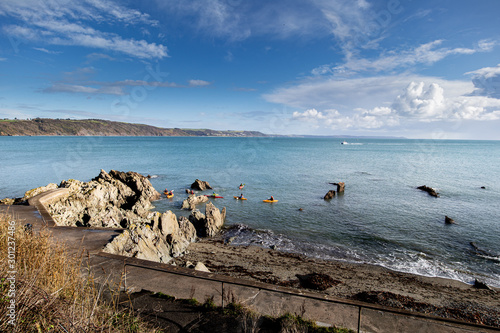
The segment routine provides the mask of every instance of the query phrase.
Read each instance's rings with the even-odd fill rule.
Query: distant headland
[[[85,119],[81,120],[63,119],[37,118],[27,120],[9,119],[0,119],[0,136],[207,136],[230,137],[263,137],[267,135],[257,131],[222,131],[207,129],[195,129],[163,128],[141,124],[137,124],[96,119]]]

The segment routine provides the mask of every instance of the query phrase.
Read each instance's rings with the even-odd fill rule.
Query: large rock
[[[194,227],[186,218],[181,218],[178,222],[175,215],[170,210],[162,214],[155,212],[149,223],[135,224],[131,225],[129,229],[125,231],[106,245],[104,251],[109,253],[164,263],[168,263],[173,258],[184,254],[189,244],[196,240],[196,231]]]
[[[188,198],[183,201],[181,209],[194,210],[196,207],[196,205],[206,202],[209,200],[208,197],[207,197],[203,195],[197,196],[193,195],[189,195]]]
[[[212,189],[212,188],[208,182],[199,180],[200,179],[196,179],[194,183],[191,186],[192,189],[198,190],[202,191],[208,189]]]
[[[214,206],[212,202],[208,202],[205,207],[205,214],[204,214],[197,210],[193,211],[190,216],[189,219],[194,226],[196,230],[198,237],[213,237],[219,232],[223,225],[225,220],[226,215],[226,211],[225,206],[221,211]]]
[[[121,227],[125,228],[134,223],[144,223],[144,219],[147,219],[152,207],[151,201],[160,198],[160,193],[155,190],[147,178],[135,172],[122,172],[111,170],[109,174],[102,170],[100,174],[90,182],[83,182],[75,180],[62,181],[59,187],[69,188],[68,195],[55,200],[49,204],[47,208],[58,225],[104,227],[116,228]]]

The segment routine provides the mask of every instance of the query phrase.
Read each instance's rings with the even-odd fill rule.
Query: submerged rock
[[[434,197],[439,197],[439,193],[438,193],[432,188],[425,185],[417,187],[417,189],[427,192],[430,195]]]
[[[328,200],[332,199],[335,195],[335,191],[334,190],[330,190],[325,194],[324,199],[324,200]]]
[[[456,224],[456,222],[451,218],[447,216],[445,216],[445,224]]]

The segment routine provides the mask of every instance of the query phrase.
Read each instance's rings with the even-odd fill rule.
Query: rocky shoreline
[[[340,298],[356,300],[422,313],[496,327],[500,327],[500,288],[481,289],[455,280],[433,277],[427,277],[393,271],[379,266],[309,258],[304,256],[256,246],[234,246],[229,244],[222,233],[217,236],[189,244],[186,255],[173,259],[172,264],[183,266],[192,262],[203,262],[210,271],[219,274],[316,292]]]
[[[122,228],[123,232],[108,243],[103,250],[109,253],[204,270],[219,274],[316,292],[336,297],[357,300],[496,327],[500,327],[500,289],[478,284],[474,286],[450,279],[424,277],[406,273],[397,272],[378,266],[317,259],[255,246],[232,246],[222,231],[226,213],[225,208],[220,210],[203,196],[189,195],[183,204],[183,208],[191,210],[191,216],[178,218],[171,211],[155,212],[152,202],[162,195],[154,189],[147,177],[134,172],[107,171],[101,170],[100,174],[89,182],[69,180],[28,191],[23,198],[0,200],[5,204],[21,204],[39,193],[58,188],[67,189],[67,194],[49,203],[47,209],[59,226]],[[200,190],[212,188],[208,183],[197,180],[191,186]],[[195,208],[205,203],[204,213]]]

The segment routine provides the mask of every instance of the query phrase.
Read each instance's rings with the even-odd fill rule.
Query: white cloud
[[[111,24],[146,24],[150,26],[156,26],[158,22],[150,19],[148,14],[124,7],[110,0],[91,0],[81,1],[55,0],[51,1],[17,0],[0,1],[0,15],[13,17],[20,20],[23,24],[11,24],[3,27],[4,32],[12,37],[53,45],[68,45],[88,47],[123,53],[135,57],[143,59],[162,58],[168,56],[166,47],[160,44],[150,43],[146,41],[123,37],[115,33],[105,32],[90,27],[88,23]]]
[[[313,0],[302,1],[298,0],[282,0],[258,2],[234,0],[172,0],[168,1],[157,0],[158,6],[179,19],[189,22],[199,33],[235,41],[241,41],[253,36],[268,35],[279,38],[284,38],[306,36],[312,37],[325,36],[331,33],[329,29],[330,24],[321,11],[321,1]]]
[[[403,94],[398,95],[392,106],[392,107],[399,115],[410,118],[417,118],[425,120],[431,120],[443,119],[446,105],[445,106],[444,90],[437,83],[432,83],[427,90],[424,90],[424,82],[411,82],[406,88]]]
[[[43,90],[43,92],[50,93],[57,93],[61,92],[72,93],[96,94],[119,95],[125,95],[124,91],[118,87],[101,87],[97,88],[88,86],[69,84],[57,83]]]
[[[405,74],[360,78],[342,78],[328,77],[308,78],[291,86],[279,88],[262,96],[269,102],[282,104],[303,110],[313,108],[320,110],[334,108],[344,113],[357,108],[372,109],[374,105],[385,106],[390,106],[396,96],[412,81],[418,82],[422,81],[427,84],[437,83],[451,96],[460,96],[469,93],[473,90],[472,82],[445,80],[433,77],[429,77],[403,73]]]
[[[207,86],[211,84],[211,82],[206,81],[197,79],[193,79],[188,81],[189,85],[189,86],[193,87],[202,86]]]
[[[44,48],[33,47],[33,49],[49,54],[59,54],[63,52],[55,51],[48,50]]]
[[[310,109],[303,112],[293,112],[292,119],[304,122],[312,123],[315,128],[324,127],[337,130],[354,129],[377,129],[385,127],[395,126],[399,124],[399,119],[390,108],[385,107],[382,107],[371,110],[357,109],[353,115],[343,115],[338,110],[332,109],[328,109],[322,112],[318,111],[315,109]]]
[[[268,99],[285,102],[289,97],[288,104],[297,107],[308,103],[309,107],[299,107],[306,111],[296,111],[292,113],[292,119],[315,128],[344,129],[376,129],[442,121],[447,122],[470,120],[482,121],[500,119],[500,99],[481,96],[467,96],[472,88],[472,84],[460,81],[456,82],[433,78],[426,78],[414,76],[394,76],[392,77],[343,80],[336,82],[331,80],[319,82],[315,82],[309,86],[298,86],[277,92],[273,95],[267,95]],[[380,90],[378,98],[373,98],[371,103],[361,102],[367,96],[376,96],[374,90]],[[322,94],[310,96],[311,92],[315,91],[315,87],[320,87]],[[418,79],[425,79],[428,83],[413,80],[408,83],[409,78]],[[340,105],[351,99],[351,104]],[[339,96],[343,96],[343,100],[338,100]],[[378,81],[378,86],[371,86]],[[396,85],[391,86],[391,82]]]
[[[355,73],[366,72],[381,72],[404,68],[422,64],[430,65],[442,60],[448,56],[457,54],[470,55],[479,52],[489,52],[496,43],[485,40],[480,41],[476,47],[470,48],[465,48],[461,47],[457,48],[437,47],[443,44],[444,40],[436,40],[431,42],[420,45],[407,50],[395,51],[387,51],[381,54],[378,58],[374,59],[359,58],[352,55],[347,55],[346,62],[342,65],[337,66],[331,65],[323,65],[313,69],[311,72],[314,75]]]
[[[476,89],[473,93],[473,95],[485,96],[497,98],[500,98],[500,64],[495,67],[488,67],[482,68],[478,70],[466,73],[472,75],[472,81]]]

